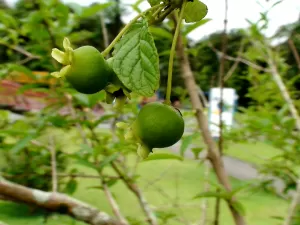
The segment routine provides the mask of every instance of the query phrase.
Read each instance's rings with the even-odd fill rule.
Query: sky
[[[246,28],[248,25],[247,19],[254,22],[260,18],[260,12],[264,12],[270,8],[277,0],[228,0],[228,29],[241,28]],[[208,13],[206,17],[211,19],[211,21],[190,33],[189,37],[196,41],[214,32],[223,30],[224,25],[225,5],[225,0],[202,0],[208,7]],[[274,7],[268,14],[270,21],[269,27],[266,33],[269,36],[273,34],[279,26],[297,21],[300,15],[300,0],[283,0],[282,3]],[[109,0],[62,0],[66,3],[75,2],[84,6],[87,6],[95,2],[102,3]],[[137,13],[133,12],[123,18],[124,22],[130,21]],[[136,2],[136,0],[120,0],[126,4],[132,4]],[[141,9],[147,9],[149,5],[146,0],[141,5]],[[17,0],[5,0],[10,4],[14,4]]]

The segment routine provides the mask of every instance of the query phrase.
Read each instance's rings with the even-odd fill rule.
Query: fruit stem
[[[145,15],[147,13],[151,11],[161,7],[161,3],[150,8],[139,14],[128,23],[119,33],[116,37],[105,50],[101,53],[104,56],[102,57],[106,57],[107,53],[108,55],[109,53],[115,45],[121,38],[126,32],[130,27],[132,25],[141,17]]]
[[[183,0],[183,1],[180,12],[178,23],[177,23],[175,32],[174,37],[172,43],[169,60],[168,74],[167,87],[166,94],[166,98],[165,103],[169,105],[171,105],[171,101],[170,100],[171,96],[172,84],[173,66],[175,51],[177,41],[181,27],[184,11],[187,1],[188,0]]]

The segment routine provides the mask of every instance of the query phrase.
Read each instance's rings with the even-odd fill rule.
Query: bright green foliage
[[[148,0],[148,3],[152,6],[159,4],[161,1],[162,0]]]
[[[189,23],[196,22],[200,21],[201,20],[207,15],[208,9],[206,5],[200,1],[198,0],[193,0],[192,2],[188,2],[185,8],[184,16],[185,22]]]
[[[115,46],[113,64],[113,68],[119,78],[126,88],[134,92],[143,96],[152,96],[158,88],[160,76],[158,55],[157,50],[155,46],[153,38],[151,34],[148,29],[148,25],[146,20],[142,20],[142,21],[135,23]]]

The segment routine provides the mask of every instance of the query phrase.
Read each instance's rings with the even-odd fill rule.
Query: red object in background
[[[49,105],[54,103],[55,99],[51,98],[49,94],[45,92],[30,90],[26,90],[22,93],[18,93],[19,90],[23,85],[13,81],[9,80],[0,80],[0,108],[10,109],[9,110],[21,112],[28,111],[36,112],[41,110]],[[66,106],[60,109],[60,113],[66,115],[64,114],[69,114],[69,110]],[[103,109],[101,110],[95,108],[92,112],[96,115],[100,115],[104,113]]]
[[[45,107],[47,102],[46,99],[48,95],[46,93],[29,90],[27,90],[22,93],[18,93],[19,89],[23,86],[21,84],[8,80],[1,80],[0,83],[0,104],[2,107],[11,108],[12,110],[21,111],[35,111],[40,110]]]

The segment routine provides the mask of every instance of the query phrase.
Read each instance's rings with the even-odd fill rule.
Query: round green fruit
[[[140,111],[137,117],[132,126],[132,131],[134,136],[140,141],[142,145],[146,146],[150,151],[154,148],[163,148],[171,146],[180,140],[184,132],[184,121],[180,112],[180,111],[171,106],[161,103],[157,102],[153,102],[145,105]]]
[[[102,55],[97,49],[92,46],[83,46],[73,50],[70,42],[68,38],[64,38],[63,45],[65,51],[63,52],[56,48],[52,49],[52,57],[64,66],[59,72],[53,72],[52,75],[58,78],[65,77],[73,87],[75,89],[79,92],[86,94],[93,94],[98,92],[104,89],[108,84],[109,80],[111,80],[112,72],[108,64]]]
[[[68,71],[65,76],[72,86],[79,92],[86,94],[92,94],[100,91],[105,88],[111,75],[111,72],[104,58],[99,51],[95,48],[91,46],[85,46],[78,48],[73,51],[72,60],[70,63],[71,67]]]

